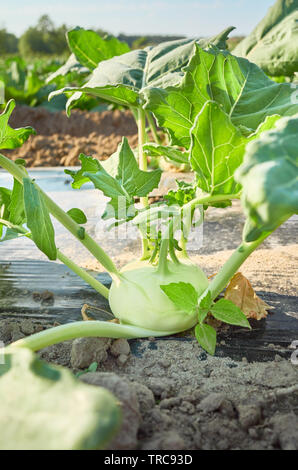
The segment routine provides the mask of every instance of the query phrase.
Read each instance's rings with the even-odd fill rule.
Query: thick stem
[[[45,193],[36,185],[39,190],[43,195],[45,202],[50,213],[71,233],[77,238],[111,275],[120,276],[119,272],[111,259],[97,243],[85,232],[83,239],[79,236],[81,227],[65,212]],[[22,184],[24,175],[22,169],[20,169],[18,165],[4,156],[0,154],[0,165],[11,174]]]
[[[70,259],[59,250],[57,250],[57,258],[62,262],[87,283],[103,296],[107,299],[109,298],[109,289],[104,286],[101,282],[96,279],[91,275],[83,269],[80,267]]]
[[[179,255],[179,257],[181,257],[188,258],[187,247],[187,241],[182,232],[179,244],[182,250]]]
[[[169,272],[168,265],[168,254],[169,250],[170,238],[172,238],[174,234],[174,220],[171,220],[163,236],[161,241],[159,254],[158,271],[159,272],[165,275]]]
[[[77,322],[71,323],[48,329],[19,340],[12,344],[7,348],[24,347],[36,351],[54,344],[60,343],[67,340],[84,337],[96,337],[119,338],[124,338],[128,339],[137,338],[166,336],[177,333],[177,331],[159,331],[149,330],[134,326],[118,324],[105,321],[81,321]]]
[[[176,255],[174,243],[173,239],[172,238],[169,242],[169,253],[172,260],[175,264],[180,264],[180,262]]]
[[[145,171],[147,171],[147,158],[143,151],[143,145],[145,142],[146,135],[145,126],[146,124],[145,113],[141,106],[138,109],[138,118],[137,122],[138,128],[138,139],[139,161],[139,166],[140,170]],[[143,207],[147,207],[148,205],[148,197],[141,197],[141,203]]]
[[[153,117],[151,113],[150,112],[146,112],[146,115],[150,128],[155,142],[160,145],[161,144],[161,140],[159,136],[157,131],[155,122]]]
[[[193,210],[196,206],[200,205],[212,203],[221,202],[229,200],[238,199],[240,198],[240,193],[238,194],[212,195],[200,196],[192,200],[184,206],[183,210],[185,210],[185,208],[191,207]]]

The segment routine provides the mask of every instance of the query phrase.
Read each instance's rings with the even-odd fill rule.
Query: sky
[[[86,28],[100,28],[114,35],[121,33],[133,35],[145,35],[151,34],[162,35],[205,36],[216,34],[228,26],[233,26],[237,27],[234,35],[248,34],[267,12],[268,8],[274,4],[274,0],[126,0],[112,0],[108,1],[100,0],[51,0],[47,2],[40,0],[11,0],[7,2],[1,1],[1,12],[0,27],[4,27],[18,36],[22,34],[29,26],[34,25],[42,14],[49,14],[56,25],[64,23],[70,27],[79,26]]]

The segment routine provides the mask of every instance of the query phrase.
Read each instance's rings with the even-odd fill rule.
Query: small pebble
[[[127,340],[122,338],[121,338],[114,341],[113,342],[110,348],[110,352],[113,356],[117,357],[121,355],[123,355],[128,356],[130,353],[130,346]]]
[[[171,364],[171,362],[167,359],[163,359],[159,361],[159,365],[164,368],[169,368]]]
[[[127,361],[128,360],[128,356],[124,354],[120,354],[117,358],[117,363],[121,366],[123,366]]]

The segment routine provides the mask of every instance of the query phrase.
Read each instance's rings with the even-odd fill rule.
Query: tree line
[[[66,39],[66,33],[70,28],[65,24],[57,27],[48,15],[42,15],[35,26],[30,26],[19,38],[14,34],[9,32],[4,28],[0,29],[0,55],[15,54],[19,53],[23,57],[38,55],[63,55],[69,51]],[[117,39],[127,42],[131,48],[145,47],[150,44],[157,44],[164,41],[179,38],[181,37],[163,36],[129,36],[124,34],[120,34]],[[96,32],[102,36],[108,35],[108,32],[97,28]]]
[[[48,15],[42,15],[35,26],[30,26],[19,38],[9,32],[4,28],[0,29],[0,55],[20,54],[23,57],[29,57],[39,55],[56,55],[60,56],[68,53],[69,51],[66,39],[66,32],[71,28],[64,24],[57,27]],[[118,37],[119,40],[126,42],[133,49],[142,48],[151,45],[155,45],[165,41],[180,39],[184,36],[172,36],[150,35],[145,36],[129,35],[121,33]],[[103,37],[110,33],[101,29],[96,29],[96,32]],[[240,38],[231,38],[231,49],[239,42]]]

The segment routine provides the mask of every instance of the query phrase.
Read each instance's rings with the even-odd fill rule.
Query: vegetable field
[[[294,450],[298,448],[297,407],[298,398],[296,349],[298,338],[297,273],[298,153],[298,0],[278,0],[265,17],[233,50],[229,50],[229,36],[235,27],[228,27],[215,36],[178,39],[134,50],[118,39],[76,26],[66,34],[70,54],[68,59],[36,59],[28,63],[19,57],[4,58],[0,64],[4,100],[0,123],[0,422],[6,431],[0,435],[0,449],[224,450],[229,449],[275,449]]]

